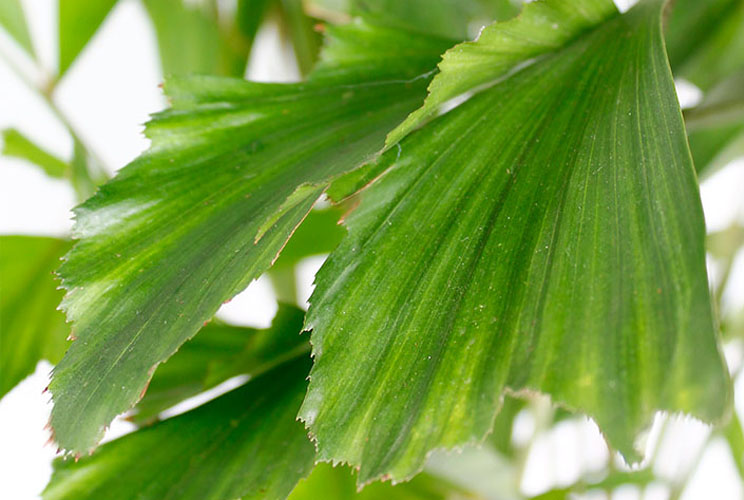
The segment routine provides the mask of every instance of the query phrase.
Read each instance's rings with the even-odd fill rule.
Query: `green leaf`
[[[0,24],[17,43],[29,54],[34,56],[34,50],[28,29],[22,4],[20,0],[4,0],[0,4]]]
[[[63,294],[57,287],[53,274],[62,256],[71,247],[69,242],[54,238],[22,236],[0,236],[0,317],[2,321],[0,332],[0,397],[4,395],[26,376],[33,372],[38,362],[43,359],[56,363],[64,354],[66,347],[65,339],[69,330],[63,314],[56,309]]]
[[[406,483],[395,485],[388,483],[378,483],[370,485],[359,492],[356,487],[354,471],[346,467],[333,467],[328,464],[319,464],[306,479],[300,481],[287,500],[315,500],[319,499],[330,500],[445,500],[454,498],[463,500],[476,497],[462,489],[456,487],[441,479],[429,474],[423,473]]]
[[[245,38],[249,44],[252,44],[260,26],[269,8],[276,0],[238,0],[237,4],[236,21],[237,27],[240,32]]]
[[[10,128],[2,131],[3,143],[3,147],[2,154],[13,157],[24,159],[41,168],[48,176],[56,178],[64,178],[69,174],[70,168],[68,164],[62,160],[44,150],[16,129]]]
[[[306,15],[303,0],[280,0],[282,19],[291,38],[296,60],[301,74],[306,75],[312,70],[318,58],[318,53],[322,40],[320,34],[314,29],[315,21]]]
[[[143,398],[134,409],[136,413],[130,419],[139,423],[153,420],[162,411],[185,399],[217,385],[234,376],[244,374],[254,377],[271,368],[275,365],[308,349],[307,341],[299,335],[304,317],[304,310],[281,303],[270,328],[263,330],[212,323],[202,328],[196,336],[182,346],[174,356],[158,367]]]
[[[500,453],[506,456],[510,457],[514,455],[514,448],[512,444],[513,429],[515,420],[517,416],[527,405],[525,400],[509,396],[504,396],[503,402],[498,414],[495,419],[493,424],[491,433],[488,438],[488,442]]]
[[[548,393],[556,403],[594,418],[611,444],[633,462],[640,458],[632,443],[657,410],[690,413],[706,421],[718,421],[730,405],[730,384],[714,330],[705,268],[704,223],[697,185],[661,33],[661,1],[646,1],[625,14],[612,16],[582,36],[514,71],[390,149],[377,163],[383,177],[361,194],[361,205],[347,218],[349,234],[320,270],[305,325],[312,333],[314,363],[308,392],[300,414],[317,442],[320,460],[358,465],[361,485],[384,475],[402,481],[419,471],[429,451],[482,441],[491,428],[505,390]],[[489,65],[485,55],[472,71]],[[464,65],[462,80],[471,80]],[[526,10],[521,22],[531,22]]]
[[[63,76],[96,32],[118,0],[59,0],[59,22],[58,26],[59,36],[59,50],[58,77]]]
[[[412,114],[387,137],[388,146],[400,141],[403,137],[435,116],[448,102],[480,87],[497,83],[499,79],[507,79],[512,74],[541,56],[556,51],[606,19],[618,14],[614,4],[608,0],[581,0],[573,2],[541,1],[528,4],[517,18],[505,22],[492,24],[483,30],[476,41],[463,43],[446,52],[439,65],[440,72],[432,82],[424,106]]]
[[[239,39],[233,41],[227,39],[228,33],[223,34],[214,13],[206,3],[197,3],[180,0],[145,0],[144,4],[155,28],[163,72],[166,76],[196,74],[209,74],[231,76],[243,76],[251,43]]]
[[[304,393],[310,360],[304,356],[285,364],[196,409],[135,432],[106,444],[94,455],[76,461],[57,459],[53,476],[43,495],[44,500],[128,499],[153,500],[173,499],[218,500],[233,498],[285,498],[299,480],[312,470],[314,449],[295,415]]]
[[[740,0],[679,0],[675,3],[669,18],[666,38],[670,62],[676,76],[685,78],[705,91],[729,75],[744,68],[744,3]]]
[[[110,420],[135,404],[157,364],[168,358],[215,313],[221,304],[242,290],[268,267],[332,178],[371,158],[382,145],[385,133],[421,102],[428,79],[414,77],[434,65],[443,46],[440,40],[422,38],[398,59],[380,60],[375,74],[375,62],[350,66],[328,59],[309,82],[298,84],[261,84],[211,77],[169,80],[165,87],[174,108],[158,115],[146,128],[153,146],[97,192],[95,196],[76,209],[75,237],[79,239],[60,271],[67,294],[62,304],[79,340],[73,343],[64,359],[56,366],[50,387],[55,404],[50,420],[60,447],[85,453],[94,447]],[[367,25],[356,25],[332,30],[353,46],[344,50],[333,41],[328,53],[343,54],[376,41],[377,33]],[[392,32],[384,31],[384,39],[392,43]],[[403,32],[399,41],[414,39]]]

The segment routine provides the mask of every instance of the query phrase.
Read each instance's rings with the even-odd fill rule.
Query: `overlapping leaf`
[[[267,268],[330,180],[371,157],[382,145],[385,133],[421,102],[427,79],[417,75],[430,70],[450,41],[359,24],[334,29],[324,62],[309,82],[289,85],[248,83],[244,81],[204,77],[171,80],[165,87],[174,107],[158,116],[146,127],[153,146],[102,188],[95,196],[76,209],[75,237],[80,239],[60,270],[67,293],[63,303],[77,339],[57,367],[50,387],[55,405],[50,419],[59,445],[66,450],[86,452],[96,445],[111,418],[133,406],[157,364],[166,359],[213,315],[222,302],[235,295]],[[369,48],[381,43],[407,47],[397,58],[383,57]]]
[[[382,476],[405,480],[417,472],[432,449],[480,441],[490,430],[504,391],[540,391],[551,395],[555,402],[593,417],[614,447],[632,461],[640,457],[632,443],[657,410],[690,413],[709,422],[721,419],[730,403],[729,382],[716,339],[705,272],[704,225],[695,176],[662,40],[661,1],[649,0],[622,15],[596,16],[597,26],[509,72],[495,82],[469,79],[469,64],[461,65],[462,80],[489,87],[413,134],[385,154],[373,169],[385,175],[364,192],[361,204],[348,218],[349,234],[319,272],[305,328],[311,329],[315,360],[307,395],[300,413],[317,442],[320,460],[347,462],[360,467],[360,484]],[[503,56],[484,47],[473,72]],[[566,4],[548,1],[529,5],[535,9]],[[612,7],[588,0],[598,13]],[[502,43],[482,35],[480,44]],[[570,25],[587,26],[569,15]],[[457,59],[460,48],[444,59]]]
[[[202,328],[196,336],[182,346],[175,355],[157,368],[144,396],[135,408],[130,420],[145,423],[156,418],[160,412],[184,400],[237,375],[247,375],[254,377],[287,359],[307,350],[307,342],[299,335],[304,317],[304,310],[281,303],[270,328],[262,330],[217,323],[212,323]]]
[[[484,85],[489,85],[519,69],[541,55],[557,50],[599,23],[617,13],[613,3],[607,0],[584,0],[577,2],[535,2],[526,6],[518,17],[506,22],[493,24],[483,30],[476,41],[460,44],[445,53],[439,65],[440,73],[432,82],[424,106],[409,116],[388,138],[388,145],[397,142],[404,136],[436,115],[447,102]]]
[[[146,499],[157,500],[173,499],[218,500],[233,498],[285,498],[299,479],[307,475],[313,467],[314,448],[301,425],[294,419],[306,387],[305,377],[311,361],[304,356],[286,363],[201,407],[105,444],[93,457],[83,457],[79,461],[56,459],[54,474],[42,497],[46,500]]]
[[[63,314],[56,309],[63,294],[53,276],[53,272],[58,266],[61,258],[70,247],[70,242],[56,238],[21,236],[0,236],[0,316],[2,323],[0,327],[0,398],[31,372],[42,358],[54,363],[60,360],[67,346],[66,338],[69,330]]]

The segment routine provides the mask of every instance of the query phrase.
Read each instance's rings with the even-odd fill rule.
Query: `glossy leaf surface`
[[[50,419],[59,445],[66,450],[86,452],[95,446],[109,421],[135,404],[157,364],[165,360],[228,300],[266,270],[331,179],[371,158],[382,145],[385,134],[421,102],[428,79],[416,77],[432,67],[446,44],[440,40],[358,24],[334,30],[322,67],[308,82],[299,84],[261,84],[207,77],[171,80],[165,87],[174,108],[158,115],[146,128],[153,146],[77,209],[74,236],[79,240],[60,270],[67,293],[63,304],[78,339],[57,366],[50,386],[55,405]],[[380,39],[389,44],[416,41],[398,58],[367,57],[358,48],[376,44]]]
[[[83,457],[79,461],[56,459],[54,474],[42,497],[46,500],[73,499],[77,500],[120,499],[162,500],[169,499],[219,500],[235,498],[285,498],[299,479],[307,475],[313,467],[314,448],[295,416],[306,387],[305,377],[311,361],[303,356],[287,363],[196,409],[135,432],[106,444],[91,457]]]
[[[362,194],[362,203],[347,219],[349,234],[318,274],[306,325],[311,334],[315,360],[307,396],[300,414],[317,442],[320,460],[347,462],[360,467],[360,484],[384,476],[400,481],[418,472],[430,450],[482,441],[490,430],[505,391],[539,391],[551,395],[555,402],[595,418],[610,443],[632,461],[639,460],[633,441],[658,410],[690,413],[706,421],[718,421],[730,405],[730,387],[714,329],[705,269],[704,225],[695,175],[663,45],[660,1],[647,1],[623,15],[613,15],[574,40],[534,60],[406,138],[381,158],[375,168],[385,174]]]
[[[68,334],[69,328],[62,313],[56,309],[64,292],[57,290],[59,284],[52,273],[59,265],[61,258],[70,247],[70,242],[54,238],[22,236],[0,236],[0,317],[2,321],[0,335],[0,398],[4,395],[26,376],[33,372],[38,362],[43,359],[56,363],[63,355],[68,344],[65,340]]]

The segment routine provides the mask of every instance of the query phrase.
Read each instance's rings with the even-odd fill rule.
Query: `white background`
[[[158,85],[162,79],[152,29],[141,5],[136,0],[122,0],[58,88],[55,100],[86,142],[112,172],[138,155],[148,145],[140,131],[149,114],[165,107]],[[38,498],[51,473],[51,461],[55,454],[44,428],[50,409],[47,395],[42,395],[51,366],[42,361],[35,372],[0,401],[0,499],[19,500]],[[65,182],[52,180],[25,162],[1,157],[0,162],[0,234],[67,235],[71,227],[69,210],[74,204],[74,194]],[[717,439],[705,445],[709,428],[689,419],[675,419],[658,451],[657,472],[663,477],[680,478],[702,452],[702,460],[682,499],[741,500],[744,496],[727,444]],[[562,423],[534,444],[520,488],[530,495],[539,493],[554,485],[567,485],[577,479],[580,471],[600,469],[610,457],[596,427],[584,418]],[[0,128],[14,126],[51,151],[68,159],[73,147],[64,129],[34,93],[9,69],[8,58],[37,82],[40,78],[5,34],[0,32],[0,48],[5,58],[0,61]],[[708,179],[701,188],[709,232],[726,228],[735,219],[744,222],[744,159],[739,160]],[[224,318],[247,325],[267,326],[277,307],[267,281],[259,280],[220,311]],[[253,79],[283,81],[296,79],[296,69],[286,63],[286,47],[282,47],[270,26],[260,32],[248,76]],[[55,68],[55,13],[52,0],[25,0],[25,6],[40,59],[46,68]],[[725,298],[726,309],[744,305],[744,255],[739,255]],[[298,269],[299,295],[303,303],[310,294],[312,278],[323,259],[310,259]],[[613,498],[666,498],[667,491],[659,485],[653,485],[642,492],[632,487],[622,489]],[[525,414],[518,419],[514,439],[520,441],[534,423]],[[111,439],[133,429],[129,423],[117,419],[106,437]],[[744,419],[744,380],[737,381],[737,410]],[[682,85],[679,98],[688,104],[698,98],[694,88]],[[743,347],[731,346],[726,354],[733,366],[741,362]],[[654,448],[662,418],[658,418],[648,437],[648,449]],[[177,407],[171,414],[196,405],[202,398]],[[714,280],[716,268],[709,269]],[[230,388],[228,383],[217,392]]]

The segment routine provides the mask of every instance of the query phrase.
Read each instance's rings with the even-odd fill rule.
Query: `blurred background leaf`
[[[96,32],[118,0],[59,0],[59,20],[58,24],[59,40],[59,62],[58,77],[62,77],[70,67]]]
[[[2,322],[0,332],[0,398],[35,369],[37,363],[44,359],[56,364],[62,357],[66,348],[66,338],[69,327],[65,322],[65,317],[57,308],[64,294],[62,290],[57,289],[58,284],[53,274],[60,263],[61,258],[71,246],[70,242],[56,238],[25,236],[0,236],[0,316]]]
[[[0,4],[0,24],[17,43],[30,55],[34,56],[34,51],[31,39],[29,33],[23,8],[20,0],[3,0]]]

